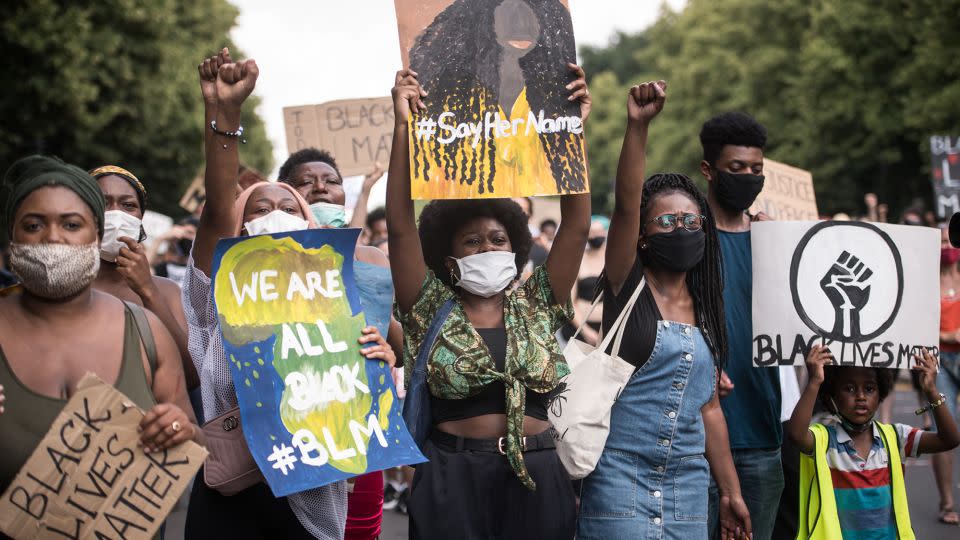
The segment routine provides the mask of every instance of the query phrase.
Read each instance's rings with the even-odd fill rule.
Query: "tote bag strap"
[[[643,277],[632,295],[611,327],[609,333],[603,339],[599,347],[600,351],[606,351],[613,339],[613,348],[610,353],[614,356],[619,356],[621,344],[625,330],[626,322],[646,284],[645,276]]]
[[[586,314],[583,321],[577,329],[571,339],[572,340],[576,339],[579,335],[586,324],[590,317],[597,307],[602,300],[603,296],[602,290],[593,301],[591,306],[589,310]]]

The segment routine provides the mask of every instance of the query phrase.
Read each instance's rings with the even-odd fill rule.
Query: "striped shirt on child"
[[[823,423],[827,429],[829,438],[826,460],[831,472],[840,524],[844,540],[888,539],[897,537],[895,518],[892,506],[891,481],[887,456],[879,428],[873,424],[873,443],[866,460],[859,456],[848,433],[835,421]],[[894,424],[897,435],[901,461],[918,456],[918,446],[923,430],[902,424]]]

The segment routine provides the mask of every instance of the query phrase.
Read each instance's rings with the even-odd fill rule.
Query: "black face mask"
[[[676,272],[688,272],[702,260],[705,246],[705,235],[702,230],[694,231],[688,231],[680,227],[671,232],[651,235],[645,239],[647,247],[640,250],[643,263],[649,267]]]
[[[588,243],[590,247],[594,249],[598,249],[603,246],[606,240],[606,237],[594,237],[588,239]]]
[[[733,211],[742,212],[749,208],[763,189],[764,181],[764,176],[751,174],[735,174],[725,171],[721,171],[714,169],[715,173],[714,186],[718,202],[724,207]]]

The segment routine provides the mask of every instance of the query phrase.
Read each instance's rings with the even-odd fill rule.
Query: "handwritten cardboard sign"
[[[811,172],[769,159],[765,157],[763,173],[765,177],[764,186],[762,191],[750,209],[751,214],[755,214],[762,211],[775,220],[782,221],[813,221],[819,218],[812,176]]]
[[[288,107],[283,109],[288,151],[292,153],[305,148],[312,147],[326,150],[332,153],[342,174],[346,176],[365,175],[374,170],[376,163],[387,164],[389,160],[394,122],[392,99],[388,97],[376,98],[341,100],[315,105]]]
[[[136,428],[144,415],[127,397],[91,373],[80,381],[74,394],[0,500],[0,530],[16,539],[108,538],[151,539],[206,459],[207,450],[189,441],[169,450],[148,454],[138,447],[139,435]]]
[[[939,252],[940,232],[933,228],[852,222],[769,222],[753,223],[751,231],[753,258],[753,361],[755,366],[803,365],[806,354],[814,344],[827,344],[839,364],[893,368],[908,368],[919,349],[924,346],[939,355],[939,279],[937,262]]]
[[[204,176],[202,171],[191,183],[185,191],[181,198],[179,205],[190,213],[194,213],[205,200],[205,193]],[[250,167],[241,164],[238,172],[237,183],[239,192],[258,182],[261,182],[266,180],[262,173]]]
[[[505,0],[395,0],[403,65],[415,71],[428,95],[423,99],[427,110],[413,114],[409,123],[411,184],[413,199],[452,199],[509,197],[579,193],[590,191],[579,102],[569,100],[566,85],[576,79],[566,64],[576,62],[575,38],[567,1]]]
[[[940,136],[932,136],[930,140],[931,154],[931,172],[938,217],[942,219],[950,216],[960,210],[960,137]]]
[[[399,403],[388,366],[380,361],[367,361],[360,353],[359,339],[366,322],[354,276],[353,255],[360,229],[317,229],[223,240],[216,247],[214,267],[214,297],[221,324],[224,345],[233,378],[248,447],[275,495],[283,496],[376,470],[425,461],[403,423]]]
[[[201,173],[193,179],[184,192],[179,202],[179,206],[188,212],[193,213],[205,200],[204,175]]]

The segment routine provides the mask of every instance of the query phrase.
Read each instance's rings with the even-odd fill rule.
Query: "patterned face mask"
[[[97,276],[100,264],[100,248],[97,242],[86,245],[75,245],[48,243],[42,244],[22,244],[14,243],[10,245],[10,258],[11,268],[21,281],[24,288],[31,293],[39,297],[56,300],[72,296],[80,292],[91,284]]]

